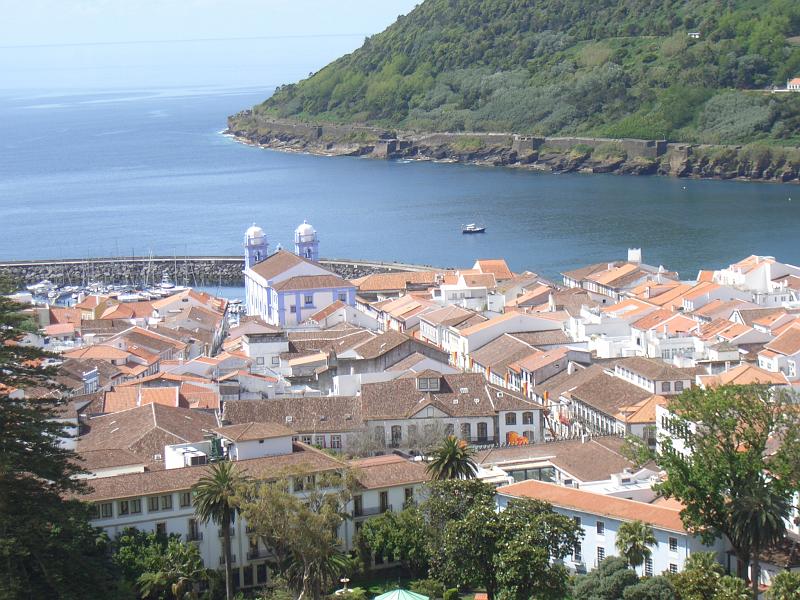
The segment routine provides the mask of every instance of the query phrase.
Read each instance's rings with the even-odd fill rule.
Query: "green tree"
[[[747,600],[751,597],[746,584],[741,578],[726,575],[719,579],[717,590],[714,596],[714,600]]]
[[[470,479],[476,477],[477,467],[474,460],[475,451],[464,441],[450,434],[432,453],[433,460],[427,466],[427,471],[434,480],[457,479]]]
[[[178,537],[171,537],[167,542],[166,547],[158,564],[152,567],[140,575],[137,582],[143,598],[150,598],[184,600],[198,597],[198,585],[208,578],[198,548],[193,544],[182,543]]]
[[[313,478],[305,473],[297,472],[275,481],[250,484],[244,488],[241,497],[241,511],[251,529],[272,552],[277,571],[285,576],[291,588],[302,598],[320,599],[325,590],[337,582],[341,573],[351,570],[351,564],[340,550],[338,532],[346,517],[345,509],[357,484],[355,474],[349,472],[320,474]],[[290,492],[290,488],[298,490],[301,481],[303,497],[299,497]]]
[[[573,600],[618,600],[624,597],[624,592],[629,588],[638,584],[639,578],[635,571],[629,568],[626,559],[619,557],[607,557],[593,571],[577,579],[573,588],[572,594]]]
[[[800,573],[787,571],[782,571],[773,578],[772,584],[767,593],[768,600],[795,600],[800,597]]]
[[[787,396],[763,386],[724,386],[707,390],[693,388],[670,401],[673,436],[661,441],[661,450],[657,460],[667,474],[665,481],[656,487],[663,495],[680,500],[684,506],[681,515],[684,525],[708,543],[723,535],[729,539],[740,558],[753,562],[754,599],[757,599],[758,553],[783,535],[783,518],[788,517],[792,498],[798,483],[800,440],[800,415],[791,405]],[[676,440],[685,448],[685,452],[675,448]],[[780,440],[774,450],[773,440]]]
[[[179,534],[161,535],[154,532],[147,532],[132,528],[128,528],[119,533],[113,544],[112,560],[131,587],[136,587],[144,598],[176,598],[193,597],[199,583],[209,580],[209,573],[203,566],[199,550],[195,545],[182,543]]]
[[[682,571],[668,576],[676,590],[679,598],[689,600],[713,600],[719,587],[719,583],[724,575],[724,570],[717,560],[715,554],[711,552],[692,553],[687,560]]]
[[[622,523],[619,528],[616,539],[616,547],[620,554],[626,558],[631,567],[635,568],[643,564],[652,554],[650,547],[657,544],[657,540],[654,532],[651,526],[639,520]]]
[[[238,511],[238,494],[247,480],[238,473],[234,462],[222,461],[213,464],[205,475],[197,482],[193,488],[195,512],[199,520],[205,523],[211,521],[222,528],[223,536],[223,548],[226,578],[226,598],[230,600],[233,596],[232,560],[230,531],[235,515]]]
[[[433,563],[432,573],[437,579],[462,586],[482,586],[490,599],[520,600],[529,598],[531,589],[537,589],[542,598],[560,598],[566,594],[568,575],[562,565],[552,562],[550,558],[561,559],[571,553],[583,534],[582,530],[571,518],[555,513],[549,504],[530,499],[512,499],[504,510],[497,512],[494,500],[478,493],[477,498],[461,516],[448,521],[445,526],[437,561]]]
[[[81,471],[74,461],[75,455],[61,447],[58,438],[66,435],[63,426],[54,419],[56,402],[48,400],[30,401],[9,396],[12,389],[34,386],[55,388],[52,369],[44,368],[42,360],[50,357],[38,349],[20,343],[25,332],[34,328],[21,306],[0,296],[0,453],[0,598],[102,598],[115,593],[116,584],[113,566],[108,558],[108,541],[106,535],[89,523],[89,507],[78,499],[87,488],[72,477]],[[0,281],[0,292],[6,292],[4,283]]]
[[[391,556],[400,561],[415,574],[422,574],[426,572],[429,563],[428,548],[428,527],[422,510],[416,506],[410,506],[399,512],[390,511],[364,522],[359,534],[359,542],[363,544],[368,552],[380,556]]]
[[[670,583],[669,579],[663,576],[641,578],[639,582],[624,589],[623,596],[623,600],[677,600],[678,596],[674,586]]]

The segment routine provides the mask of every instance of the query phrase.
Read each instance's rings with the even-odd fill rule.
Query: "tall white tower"
[[[304,220],[303,224],[299,225],[295,231],[295,253],[299,256],[316,261],[319,259],[319,240],[316,232],[313,227]]]
[[[268,257],[268,242],[265,234],[262,228],[253,223],[251,227],[247,229],[244,236],[245,258],[245,268],[251,268]]]

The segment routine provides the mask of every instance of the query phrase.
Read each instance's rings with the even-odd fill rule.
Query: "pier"
[[[85,285],[91,282],[121,285],[144,286],[158,284],[165,275],[176,284],[191,286],[243,286],[243,256],[136,256],[130,257],[110,257],[8,261],[0,261],[0,273],[21,284],[32,284],[46,279],[58,285]],[[327,258],[318,261],[345,279],[352,279],[374,273],[406,271],[429,271],[438,269],[429,265],[333,258]]]

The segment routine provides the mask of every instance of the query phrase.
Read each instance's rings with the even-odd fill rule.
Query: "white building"
[[[344,509],[351,515],[340,527],[339,536],[345,549],[352,549],[355,532],[365,518],[391,510],[401,510],[405,502],[411,502],[422,494],[422,487],[427,478],[423,465],[410,462],[396,455],[347,463],[303,444],[292,443],[290,435],[280,436],[273,426],[268,432],[261,423],[251,427],[235,426],[220,429],[231,452],[239,457],[237,469],[259,481],[288,477],[291,491],[302,498],[317,483],[321,475],[343,472],[354,467],[358,486],[354,496]],[[82,498],[92,503],[94,510],[92,524],[103,528],[111,539],[128,527],[167,534],[178,534],[185,540],[198,546],[204,565],[209,568],[218,568],[223,564],[222,545],[222,530],[212,523],[203,524],[195,517],[191,487],[208,472],[208,467],[200,465],[161,470],[129,473],[93,479],[91,492]],[[250,588],[266,584],[268,579],[268,552],[258,538],[254,536],[244,520],[239,517],[231,526],[234,581],[237,588]]]
[[[617,534],[622,523],[640,520],[651,526],[658,543],[651,548],[652,554],[637,570],[640,575],[652,576],[665,572],[677,573],[682,570],[691,554],[698,552],[714,552],[721,563],[727,546],[721,539],[711,546],[707,546],[686,531],[680,517],[680,508],[658,500],[649,504],[534,480],[529,480],[499,488],[497,492],[497,506],[503,511],[514,498],[529,498],[543,501],[551,504],[555,512],[572,518],[582,527],[584,534],[583,539],[574,549],[571,557],[567,557],[564,562],[567,567],[577,572],[586,572],[595,568],[607,556],[618,555],[616,545]]]
[[[295,233],[297,254],[282,250],[270,254],[267,239],[262,229],[255,224],[246,231],[244,240],[245,250],[245,267],[244,272],[247,314],[259,316],[269,324],[284,327],[296,327],[309,317],[337,301],[355,306],[355,286],[317,263],[313,257],[318,257],[318,242],[315,232],[308,223],[301,224]]]

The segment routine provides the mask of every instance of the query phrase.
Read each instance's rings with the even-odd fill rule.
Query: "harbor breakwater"
[[[800,148],[772,148],[758,145],[740,146],[717,146],[682,143],[669,143],[665,140],[621,139],[586,137],[548,137],[507,133],[462,132],[422,133],[346,124],[313,124],[278,118],[247,110],[229,117],[226,133],[245,143],[278,150],[304,152],[322,155],[359,156],[380,159],[434,160],[482,165],[511,167],[551,172],[612,173],[642,175],[658,174],[679,177],[784,182],[800,182]]]
[[[171,257],[118,257],[0,262],[0,273],[19,285],[25,285],[47,280],[59,285],[86,285],[91,282],[97,282],[107,285],[126,285],[145,287],[159,284],[165,276],[176,284],[191,286],[243,286],[244,259],[238,256],[209,256]],[[347,280],[375,273],[405,271],[421,271],[434,270],[432,266],[343,259],[321,259],[320,263]]]

